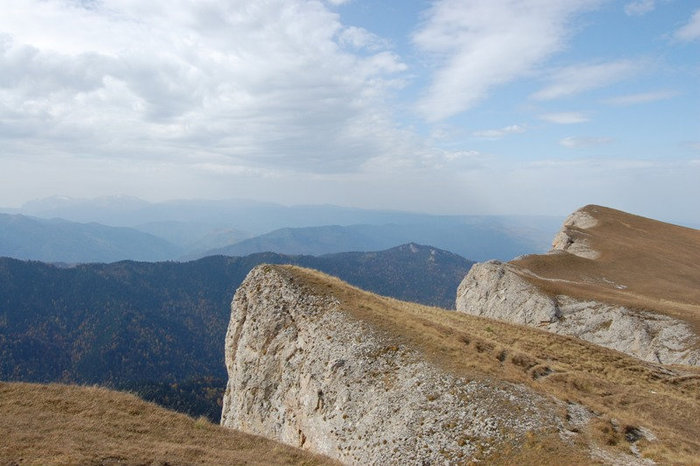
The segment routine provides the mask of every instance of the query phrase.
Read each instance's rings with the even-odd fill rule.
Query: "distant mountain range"
[[[460,219],[448,218],[436,218],[430,222],[411,224],[396,224],[374,225],[326,226],[299,228],[284,228],[252,238],[246,239],[228,246],[202,252],[191,258],[217,254],[235,256],[267,251],[285,254],[304,254],[317,255],[347,251],[371,251],[385,249],[402,243],[415,242],[434,245],[439,248],[451,251],[474,260],[502,259],[511,258],[535,251],[541,252],[542,244],[537,244],[516,228],[496,219],[484,219],[480,221],[467,223]]]
[[[111,262],[127,259],[146,261],[166,260],[178,256],[183,250],[159,237],[130,228],[120,227],[110,227],[95,223],[82,224],[59,219],[42,219],[19,215],[0,214],[0,256],[4,256],[22,259],[40,260],[48,262]]]
[[[230,314],[230,303],[236,289],[253,267],[262,263],[291,263],[325,271],[360,287],[395,298],[452,308],[457,286],[473,263],[457,255],[431,247],[410,244],[380,252],[338,254],[319,257],[282,255],[269,253],[237,257],[216,256],[190,262],[119,262],[111,264],[85,264],[68,267],[0,258],[0,380],[43,382],[54,381],[103,384],[145,392],[164,404],[186,410],[199,405],[191,414],[219,415],[221,408],[211,405],[212,396],[188,395],[186,402],[176,383],[184,387],[188,382],[195,390],[223,390],[225,375],[223,341]],[[206,380],[205,385],[191,380]]]
[[[286,254],[323,254],[347,251],[377,251],[410,242],[433,245],[474,260],[498,259],[509,260],[522,254],[547,251],[551,237],[558,230],[562,219],[554,217],[512,216],[444,216],[388,211],[376,211],[323,205],[287,207],[275,204],[236,200],[224,201],[172,201],[152,204],[135,198],[111,197],[89,200],[54,198],[31,202],[9,214],[0,214],[0,256],[54,262],[112,262],[120,260],[190,260],[216,254],[237,256],[268,251]]]
[[[97,222],[105,225],[133,227],[154,222],[177,222],[181,224],[216,226],[232,226],[254,236],[287,227],[293,228],[326,225],[387,224],[393,223],[400,224],[420,223],[439,216],[398,211],[374,210],[327,205],[304,205],[288,206],[272,203],[238,199],[220,200],[175,200],[153,203],[127,196],[111,196],[92,199],[78,199],[56,196],[29,202],[12,212],[8,212],[47,218],[57,217],[76,222]]]

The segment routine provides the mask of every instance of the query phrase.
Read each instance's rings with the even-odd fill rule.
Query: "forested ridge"
[[[85,264],[68,267],[4,258],[0,258],[0,376],[1,380],[98,384],[136,391],[147,398],[192,414],[204,414],[214,418],[216,398],[211,390],[221,391],[225,383],[224,338],[233,294],[250,269],[261,263],[291,263],[326,271],[362,288],[393,297],[451,308],[456,288],[472,263],[456,255],[433,248],[415,245],[406,245],[380,252],[336,254],[318,257],[264,253],[241,257],[214,256],[190,262],[120,262],[109,264]]]

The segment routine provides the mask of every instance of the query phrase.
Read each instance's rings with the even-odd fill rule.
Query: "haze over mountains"
[[[111,227],[96,223],[76,223],[57,218],[47,219],[17,215],[0,214],[0,256],[54,262],[76,263],[81,262],[112,262],[127,259],[147,261],[167,260],[179,255],[180,248],[159,237],[130,228],[122,227]]]
[[[535,216],[446,216],[390,211],[380,211],[323,205],[289,207],[276,204],[242,200],[211,201],[187,200],[152,203],[129,197],[107,197],[88,200],[55,197],[26,203],[21,209],[4,209],[7,214],[1,217],[4,240],[0,244],[0,255],[18,258],[56,262],[110,262],[118,260],[188,260],[217,254],[238,255],[269,251],[287,254],[321,254],[351,251],[377,251],[411,242],[427,244],[459,254],[471,260],[501,259],[508,260],[525,253],[545,251],[561,220],[557,217]]]

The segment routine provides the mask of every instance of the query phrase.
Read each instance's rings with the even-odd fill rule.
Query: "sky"
[[[564,215],[586,204],[600,204],[664,220],[700,223],[700,0],[149,0],[0,0],[0,206],[17,207],[29,200],[56,195],[84,198],[124,194],[148,200],[241,198],[292,204],[327,204],[448,214],[533,214]]]

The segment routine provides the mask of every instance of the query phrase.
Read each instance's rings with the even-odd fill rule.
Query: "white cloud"
[[[679,92],[663,90],[665,91],[660,91],[644,93],[633,94],[616,97],[604,100],[604,103],[623,106],[665,100],[677,96]]]
[[[356,49],[367,48],[374,50],[380,50],[388,47],[388,42],[365,29],[353,26],[345,27],[339,35],[340,43],[344,45],[348,45]]]
[[[550,100],[569,96],[609,85],[629,77],[639,72],[642,68],[642,63],[630,60],[621,60],[612,62],[593,64],[583,64],[570,66],[554,71],[549,79],[550,83],[539,91],[533,94],[533,98],[540,100]]]
[[[556,113],[551,113],[540,115],[540,119],[554,123],[561,124],[572,124],[581,123],[589,121],[589,118],[585,114],[578,112],[560,112]]]
[[[343,0],[101,0],[97,1],[75,0],[15,0],[0,13],[0,205],[61,193],[85,198],[122,192],[153,200],[181,197],[240,197],[291,203],[332,203],[429,211],[567,213],[585,203],[612,203],[628,197],[642,210],[656,202],[663,213],[668,206],[693,213],[693,203],[674,200],[699,198],[700,164],[628,169],[614,163],[621,153],[631,156],[618,132],[627,130],[623,121],[603,132],[621,142],[605,148],[606,158],[586,164],[530,168],[525,166],[536,157],[560,153],[559,136],[548,142],[528,133],[515,144],[492,144],[503,153],[486,154],[471,150],[473,121],[516,121],[526,108],[506,95],[467,124],[458,120],[427,126],[410,112],[416,91],[427,82],[419,108],[426,119],[438,122],[472,107],[504,84],[540,77],[552,56],[571,64],[589,50],[569,38],[580,29],[576,16],[600,1],[554,0],[439,0],[428,2],[396,2],[389,8],[376,8],[371,1],[347,5]],[[374,16],[367,24],[398,20],[396,28],[377,28],[388,34],[408,28],[419,5],[434,5],[421,18],[410,57],[418,65],[410,71],[396,52],[402,48],[401,39],[379,37],[367,30],[342,24],[343,15],[366,8]],[[564,162],[597,151],[584,149],[613,140],[599,137],[564,138]],[[679,107],[676,118],[667,118],[677,131],[658,126],[659,140],[673,149],[674,134],[692,122],[692,111]],[[542,114],[544,120],[562,124],[579,122],[593,115],[573,111]],[[492,129],[485,123],[480,136],[494,138],[531,129],[521,124]],[[690,69],[687,56],[673,56],[680,89]],[[608,10],[586,17],[585,24],[608,24]],[[562,95],[591,88],[585,83],[567,86]],[[697,159],[694,143],[676,148]],[[570,104],[537,112],[589,108]],[[642,30],[634,48],[648,46]],[[629,103],[650,98],[641,95],[622,97]],[[614,27],[609,40],[619,40]]]
[[[624,10],[626,14],[631,16],[638,15],[643,15],[654,10],[655,6],[655,0],[637,0],[629,2],[625,5]]]
[[[356,170],[371,157],[392,155],[404,135],[397,130],[383,100],[399,83],[405,65],[379,38],[357,27],[344,27],[337,15],[318,2],[300,0],[240,1],[231,2],[104,0],[82,8],[80,3],[61,0],[25,0],[0,14],[0,142],[6,154],[24,155],[57,152],[95,157],[127,157],[196,164],[209,157],[222,157],[231,167],[250,166],[321,172]],[[11,135],[26,135],[21,140]]]
[[[674,35],[677,39],[684,41],[691,41],[700,39],[700,8],[693,13],[688,23],[676,31]]]
[[[584,148],[608,144],[612,142],[612,139],[608,137],[567,137],[562,139],[559,143],[563,146],[569,148]]]
[[[595,1],[523,0],[477,0],[466,2],[458,0],[438,0],[428,12],[424,26],[414,35],[414,42],[419,49],[431,55],[436,63],[431,85],[419,105],[420,112],[430,121],[442,120],[473,107],[495,87],[511,81],[528,73],[550,56],[563,48],[569,36],[568,22],[576,14],[599,3]]]
[[[473,136],[489,139],[498,139],[510,134],[516,134],[523,133],[527,130],[524,126],[515,124],[498,129],[494,129],[477,131],[473,132]]]

